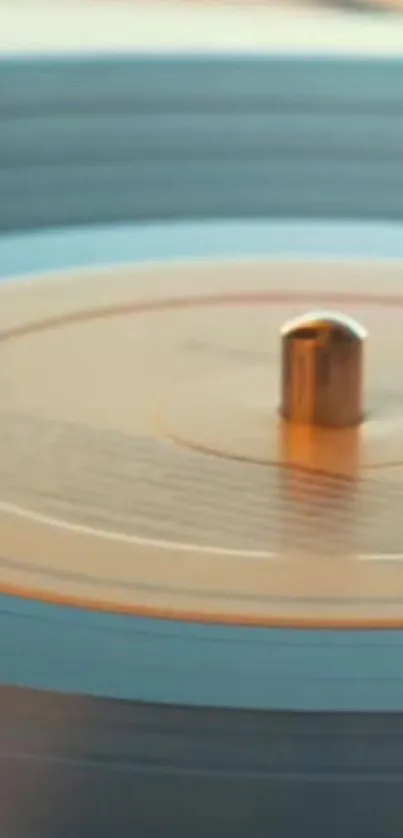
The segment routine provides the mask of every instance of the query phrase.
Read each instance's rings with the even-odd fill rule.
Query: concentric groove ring
[[[396,559],[401,551],[399,469],[403,397],[399,397],[399,378],[390,364],[400,347],[399,295],[400,265],[370,267],[357,263],[326,267],[328,282],[333,275],[339,289],[335,296],[321,290],[324,264],[273,262],[263,263],[185,265],[164,270],[161,266],[115,271],[113,285],[103,271],[76,280],[40,281],[3,288],[1,312],[3,368],[0,420],[2,493],[0,508],[6,556],[1,565],[5,591],[102,610],[225,624],[334,627],[392,626],[400,624],[400,565]],[[376,396],[374,416],[362,427],[362,474],[354,492],[346,481],[283,468],[278,439],[275,381],[267,372],[276,361],[281,323],[308,301],[337,304],[353,314],[358,307],[374,330],[369,382]],[[178,432],[179,446],[159,434],[156,409],[179,384],[179,414],[169,417],[191,429],[190,443]],[[245,446],[245,456],[227,456],[230,444]],[[203,388],[205,377],[220,387],[210,398]],[[244,291],[244,277],[254,272],[255,290]],[[255,443],[268,452],[266,462],[253,456]],[[384,448],[396,461],[392,470],[384,465]],[[208,446],[209,433],[218,434],[218,447]],[[54,569],[55,556],[63,556],[63,568]],[[382,278],[384,295],[376,294],[379,274]],[[367,294],[355,290],[366,277]],[[85,570],[78,556],[87,553]],[[382,324],[387,315],[387,342]],[[215,294],[199,291],[215,287]]]

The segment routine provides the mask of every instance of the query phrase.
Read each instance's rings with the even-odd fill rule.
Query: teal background
[[[7,230],[57,226],[156,220],[242,218],[401,219],[403,214],[403,61],[394,59],[258,56],[111,56],[0,58],[0,229]]]

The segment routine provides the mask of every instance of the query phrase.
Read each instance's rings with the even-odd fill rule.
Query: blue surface
[[[11,58],[0,60],[0,230],[24,229],[157,219],[256,218],[403,219],[403,115],[402,110],[403,60],[288,57],[214,57],[100,56],[91,58]]]
[[[16,685],[152,702],[263,709],[318,710],[401,710],[403,706],[403,638],[401,632],[349,632],[242,629],[183,624],[102,614],[20,601],[14,598],[0,597],[0,682]]]
[[[320,258],[337,259],[353,258],[384,259],[403,259],[403,223],[371,223],[321,222],[227,221],[213,222],[101,226],[28,233],[3,234],[0,238],[0,276],[7,277],[30,273],[60,270],[79,267],[154,261],[246,257]]]

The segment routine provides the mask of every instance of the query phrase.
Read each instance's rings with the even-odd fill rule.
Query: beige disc
[[[3,543],[0,565],[3,590],[94,607],[195,619],[276,624],[393,624],[403,620],[403,391],[400,372],[403,344],[403,269],[400,264],[248,263],[234,263],[140,267],[7,284],[0,289],[0,521]],[[313,308],[333,309],[352,316],[366,327],[369,333],[366,357],[366,420],[360,430],[354,475],[341,470],[327,474],[296,468],[278,417],[280,328],[284,322]]]

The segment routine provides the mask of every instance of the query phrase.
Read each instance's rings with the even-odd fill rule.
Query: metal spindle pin
[[[363,345],[367,334],[365,329],[354,320],[343,315],[320,311],[311,313],[286,323],[281,332],[282,348],[281,401],[280,412],[286,421],[299,425],[333,429],[355,427],[363,421]]]

